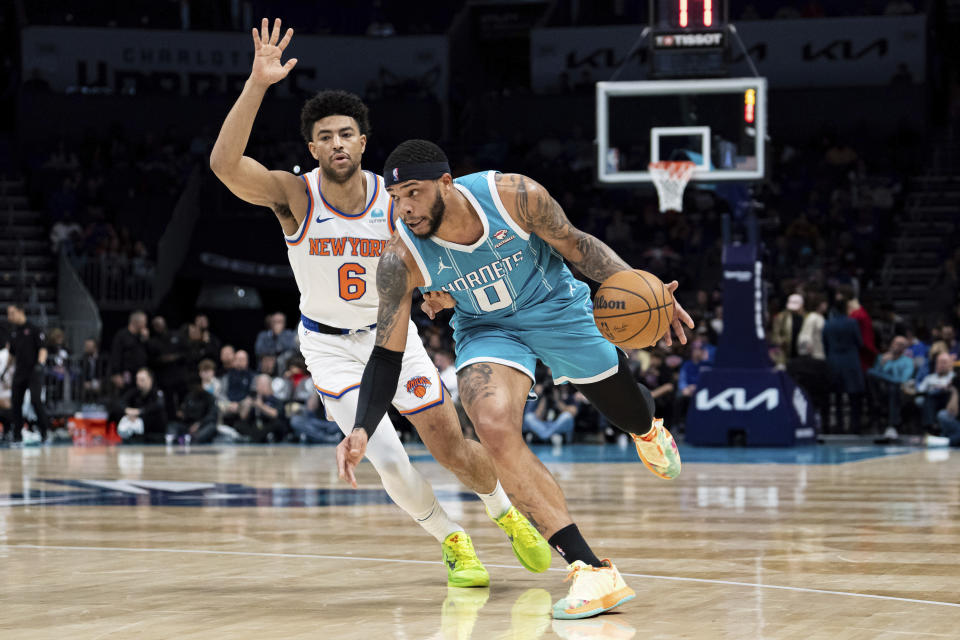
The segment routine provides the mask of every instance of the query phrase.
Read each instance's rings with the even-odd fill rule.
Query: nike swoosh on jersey
[[[316,223],[320,223],[328,221],[334,219],[331,217],[323,218],[317,217],[315,221]]]

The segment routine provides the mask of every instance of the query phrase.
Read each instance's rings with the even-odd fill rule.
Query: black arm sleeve
[[[355,428],[362,428],[366,431],[368,438],[371,438],[387,410],[391,400],[395,395],[400,376],[403,353],[386,349],[380,346],[375,346],[365,367],[358,393],[358,405]]]

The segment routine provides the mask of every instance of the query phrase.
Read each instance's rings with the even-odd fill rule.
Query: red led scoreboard
[[[651,49],[651,72],[654,77],[711,77],[725,74],[725,62],[729,36],[727,28],[728,20],[726,0],[652,0],[650,4],[650,16],[651,36],[649,41]]]

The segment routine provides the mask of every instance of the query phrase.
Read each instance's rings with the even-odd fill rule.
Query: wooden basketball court
[[[575,519],[600,556],[613,558],[638,597],[614,613],[589,620],[560,623],[549,619],[550,604],[567,591],[560,558],[546,574],[532,575],[519,566],[503,536],[475,499],[421,449],[411,448],[416,463],[434,485],[446,507],[469,531],[493,579],[489,590],[447,589],[438,544],[387,500],[369,463],[362,465],[358,492],[338,482],[331,447],[66,448],[0,449],[0,639],[249,638],[475,639],[504,638],[790,638],[801,639],[960,638],[960,456],[954,453],[835,444],[811,450],[707,450],[684,447],[684,473],[673,483],[656,479],[625,449],[591,446],[537,449],[565,488]]]

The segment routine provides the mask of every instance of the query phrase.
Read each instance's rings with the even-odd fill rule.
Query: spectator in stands
[[[781,363],[785,363],[797,355],[797,341],[804,323],[804,301],[802,295],[794,293],[789,296],[784,309],[774,317],[771,334],[771,341],[774,346],[778,347],[782,356]]]
[[[221,347],[219,357],[220,366],[218,370],[220,375],[225,375],[227,371],[233,368],[233,363],[235,356],[235,350],[232,345],[226,344]]]
[[[705,344],[703,340],[698,339],[690,343],[688,359],[683,362],[679,369],[677,387],[678,391],[675,415],[684,420],[691,400],[698,388],[699,378],[703,365],[708,360],[708,351],[704,348]]]
[[[804,317],[798,340],[798,356],[800,343],[805,341],[809,344],[807,356],[824,361],[825,357],[823,342],[823,328],[825,324],[825,314],[827,310],[827,304],[825,299],[820,293],[813,293],[808,295],[809,306],[812,310]]]
[[[946,323],[941,326],[940,333],[940,338],[945,344],[947,351],[955,357],[960,357],[960,343],[957,339],[954,327],[950,323]]]
[[[86,402],[98,397],[101,391],[104,377],[106,363],[99,354],[99,346],[97,340],[93,338],[87,338],[84,342],[83,353],[74,376],[81,390],[81,401]]]
[[[125,443],[154,443],[163,442],[167,421],[163,392],[158,389],[155,383],[153,373],[145,367],[138,370],[135,375],[135,386],[125,393],[122,400],[122,416],[117,427],[118,434]]]
[[[282,401],[274,396],[269,375],[261,374],[256,376],[254,391],[240,403],[239,412],[239,420],[234,427],[243,436],[254,442],[260,443],[281,441],[284,437],[288,430],[284,415]]]
[[[46,373],[47,376],[62,382],[66,378],[68,368],[70,355],[65,345],[65,334],[63,330],[59,328],[54,328],[49,330],[46,343],[47,351],[47,358],[45,363]]]
[[[829,367],[824,357],[817,358],[813,352],[813,347],[809,337],[801,336],[798,343],[798,355],[787,363],[786,370],[790,376],[806,393],[821,419],[821,423],[825,428],[828,424],[829,396],[831,391],[830,372]]]
[[[72,213],[66,213],[63,218],[52,225],[49,236],[52,252],[57,255],[61,250],[66,251],[68,255],[72,254],[82,238],[82,228],[75,220]]]
[[[861,335],[860,358],[861,366],[864,372],[870,369],[875,362],[878,351],[876,346],[872,321],[867,311],[860,303],[858,299],[852,297],[847,304],[847,309],[848,315],[856,321],[859,327]]]
[[[302,356],[298,355],[290,358],[282,377],[289,391],[289,400],[303,404],[311,396],[317,393],[307,369],[305,361]]]
[[[302,443],[334,444],[339,443],[343,436],[339,426],[334,422],[326,419],[325,410],[317,393],[312,393],[307,399],[303,409],[290,419],[291,428]]]
[[[670,371],[664,364],[663,354],[658,348],[650,352],[649,362],[643,370],[637,372],[637,379],[651,390],[651,394],[655,402],[655,415],[664,417],[669,420],[670,424],[676,424],[673,419],[674,401],[676,382]]]
[[[245,350],[237,350],[233,359],[232,367],[224,376],[223,380],[224,386],[224,396],[228,403],[226,410],[226,414],[236,414],[239,410],[239,405],[250,393],[255,375],[249,368],[248,355]]]
[[[548,441],[557,446],[572,442],[575,419],[579,410],[579,402],[576,397],[578,393],[567,385],[560,387],[547,384],[534,385],[539,399],[528,401],[525,410],[522,427],[527,443],[535,438],[541,441]]]
[[[278,373],[277,357],[271,354],[267,354],[260,358],[260,362],[259,373],[270,376],[273,393],[278,399],[285,402],[291,398],[294,390],[292,383],[284,376]]]
[[[207,358],[211,359],[215,359],[221,351],[221,341],[211,330],[208,316],[203,313],[197,313],[194,319],[194,324],[200,332],[200,340],[203,344],[201,359]]]
[[[917,386],[918,401],[922,406],[922,426],[928,430],[933,427],[938,412],[945,408],[954,379],[954,366],[955,358],[952,354],[944,352],[939,354],[936,359],[935,371],[924,377]]]
[[[842,407],[844,396],[847,400],[850,408],[850,421],[849,430],[854,433],[859,433],[861,428],[861,416],[865,383],[859,355],[862,342],[861,332],[856,320],[847,315],[847,301],[839,295],[835,300],[824,326],[823,335],[824,347],[832,385],[836,395],[834,406],[836,410],[835,419],[839,431],[844,432]]]
[[[925,435],[924,442],[927,446],[945,446],[960,447],[960,409],[960,376],[955,376],[950,391],[946,407],[937,414],[938,425],[942,435],[938,437],[930,434]]]
[[[146,345],[150,370],[155,371],[157,386],[164,393],[167,415],[173,415],[187,390],[186,380],[188,369],[186,359],[186,345],[182,335],[177,331],[169,331],[164,316],[155,316],[151,321],[151,333]]]
[[[265,355],[274,355],[281,364],[281,368],[285,366],[287,357],[297,350],[296,334],[293,330],[286,328],[286,316],[281,312],[277,312],[268,317],[268,328],[258,334],[255,344],[255,354],[258,360]]]
[[[166,438],[166,443],[170,444],[178,440],[185,444],[204,444],[212,442],[217,434],[217,422],[218,414],[217,405],[214,397],[204,389],[203,383],[200,377],[194,377],[188,391],[179,405],[176,412],[176,419],[167,425]]]
[[[875,365],[868,372],[868,384],[875,408],[879,408],[886,404],[888,408],[888,425],[883,434],[883,440],[894,440],[899,437],[898,430],[901,426],[901,406],[902,392],[901,385],[908,381],[913,375],[914,364],[912,358],[906,354],[907,341],[904,336],[896,336],[891,342],[888,350],[877,358]]]
[[[112,382],[116,390],[125,390],[132,384],[137,371],[147,366],[148,360],[147,342],[149,338],[146,313],[138,310],[130,314],[127,327],[118,331],[113,340],[110,355],[110,372]]]
[[[203,359],[198,365],[198,374],[200,378],[200,383],[204,390],[208,392],[216,401],[222,396],[223,390],[223,384],[221,380],[216,377],[216,366],[212,359]]]

